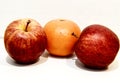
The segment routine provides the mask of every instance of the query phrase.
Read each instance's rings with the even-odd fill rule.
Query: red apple
[[[111,64],[115,58],[118,52],[119,48],[119,40],[116,34],[108,28],[104,26],[96,24],[92,25],[91,25],[85,28],[82,32],[78,41],[76,45],[75,52],[77,56],[78,59],[86,66],[92,68],[101,68],[99,69],[107,68],[109,64]]]
[[[6,29],[4,36],[4,41],[5,47],[8,53],[13,59],[19,63],[27,64],[35,62],[38,60],[40,55],[44,52],[46,45],[46,35],[41,26],[38,22],[32,19],[28,18],[26,19],[20,19],[16,20],[9,24],[7,28]]]

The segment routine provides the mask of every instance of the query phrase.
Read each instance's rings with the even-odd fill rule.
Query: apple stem
[[[28,19],[25,29],[26,33],[27,31],[28,25],[29,25],[31,21],[29,20]]]
[[[76,34],[75,34],[73,31],[71,35],[77,38],[78,38]]]

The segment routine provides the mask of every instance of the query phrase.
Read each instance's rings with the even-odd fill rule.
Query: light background
[[[23,83],[27,82],[32,83],[38,82],[37,83],[43,82],[41,83],[70,83],[68,82],[75,83],[89,83],[115,83],[120,82],[120,53],[119,53],[114,61],[109,67],[107,70],[98,71],[94,70],[87,69],[79,65],[78,66],[78,62],[75,57],[67,59],[65,58],[59,58],[51,57],[45,52],[38,62],[34,64],[26,66],[15,64],[10,58],[6,52],[4,46],[3,38],[4,34],[4,32],[9,23],[13,21],[14,20],[22,18],[32,18],[36,20],[43,26],[50,20],[58,18],[62,18],[69,19],[75,22],[80,26],[81,30],[82,30],[87,26],[93,24],[100,24],[104,25],[108,27],[115,32],[118,36],[120,39],[120,1],[118,0],[1,0],[0,3],[0,76],[1,82],[6,83]]]

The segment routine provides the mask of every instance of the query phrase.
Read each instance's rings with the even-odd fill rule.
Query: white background
[[[9,23],[13,21],[14,20],[21,18],[32,18],[36,20],[43,26],[50,20],[58,18],[62,18],[69,19],[75,22],[80,26],[81,30],[82,30],[87,26],[93,24],[100,24],[108,27],[115,32],[118,36],[120,39],[120,1],[118,0],[1,0],[0,3],[0,81],[4,83],[26,83],[24,82],[32,83],[36,83],[34,82],[41,83],[70,83],[68,82],[75,83],[115,83],[120,82],[120,54],[119,52],[117,56],[113,63],[105,70],[93,70],[85,68],[79,64],[76,58],[77,57],[65,58],[58,58],[52,57],[46,52],[41,56],[39,61],[37,63],[30,65],[20,65],[13,62],[8,55],[4,47],[3,36],[4,36],[4,32]]]

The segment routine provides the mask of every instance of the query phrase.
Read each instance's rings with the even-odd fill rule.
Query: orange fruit
[[[50,54],[58,56],[68,56],[70,55],[74,52],[74,48],[75,44],[77,41],[80,35],[81,31],[78,25],[72,21],[65,19],[55,19],[53,20],[52,20],[45,24],[47,25],[44,26],[44,30],[46,34],[47,38],[47,46],[46,48]]]

